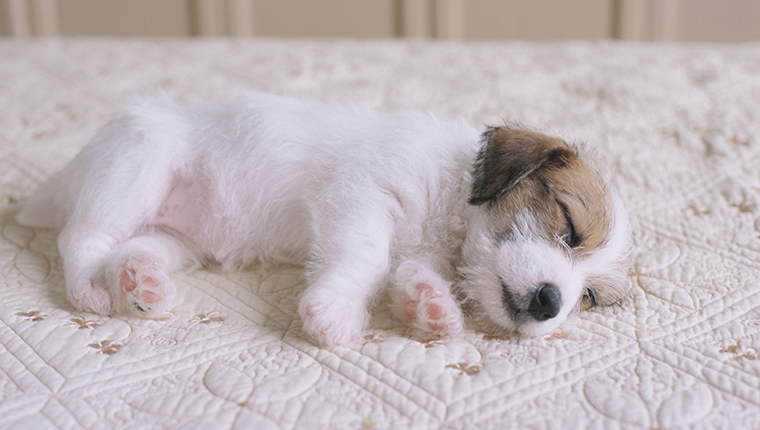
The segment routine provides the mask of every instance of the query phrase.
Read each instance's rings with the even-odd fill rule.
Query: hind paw
[[[67,290],[67,295],[69,300],[75,307],[79,311],[94,313],[101,315],[110,315],[113,311],[114,305],[111,297],[106,289],[104,289],[101,282],[97,282],[89,278],[84,278]]]
[[[172,303],[176,290],[175,286],[170,277],[163,261],[151,255],[144,254],[128,256],[113,269],[111,278],[116,290],[114,295],[117,303],[118,311],[129,313],[148,318],[161,316]]]

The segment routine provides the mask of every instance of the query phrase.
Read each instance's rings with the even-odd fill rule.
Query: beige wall
[[[161,37],[220,36],[319,37],[356,37],[360,38],[421,37],[464,40],[513,39],[538,40],[617,38],[631,40],[702,41],[730,42],[760,40],[760,0],[0,0],[0,35],[21,37],[36,36],[78,36],[83,35]]]

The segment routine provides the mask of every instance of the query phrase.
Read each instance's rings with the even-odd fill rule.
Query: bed
[[[147,40],[64,39],[0,42],[0,429],[235,429],[688,428],[758,428],[760,416],[760,45],[661,45],[603,42],[461,44],[423,41]],[[475,125],[513,121],[578,142],[587,142],[612,170],[632,216],[637,244],[630,298],[618,306],[583,313],[550,335],[534,339],[494,336],[469,326],[461,338],[417,339],[379,302],[361,347],[324,349],[311,344],[301,331],[295,303],[304,283],[300,267],[252,268],[232,273],[203,269],[173,276],[180,290],[176,306],[161,321],[77,313],[66,301],[55,231],[23,227],[13,220],[25,197],[70,160],[100,126],[134,95],[164,93],[185,103],[231,99],[245,89],[359,103],[383,110],[422,109],[442,118],[461,117]]]

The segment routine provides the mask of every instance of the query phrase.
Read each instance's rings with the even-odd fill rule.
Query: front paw
[[[429,284],[421,282],[405,292],[403,308],[407,324],[422,332],[440,336],[447,335],[455,335],[461,333],[463,326],[463,316],[455,301],[447,292],[442,292]]]
[[[302,298],[299,304],[299,313],[303,322],[304,331],[321,346],[349,346],[359,344],[362,340],[362,334],[369,318],[365,305],[352,298],[338,293],[328,292],[310,291]]]
[[[398,305],[401,315],[409,326],[420,332],[439,336],[459,334],[463,330],[464,320],[461,310],[450,292],[448,283],[444,281],[432,270],[422,265],[411,262],[407,262],[401,266],[397,272],[397,281],[402,292]]]

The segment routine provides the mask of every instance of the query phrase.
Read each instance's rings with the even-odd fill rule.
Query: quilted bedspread
[[[551,44],[241,40],[65,40],[0,41],[0,429],[478,429],[482,428],[599,429],[760,428],[760,45],[655,45],[579,42]],[[232,273],[198,270],[173,276],[180,290],[176,306],[161,321],[80,313],[67,303],[55,231],[22,227],[12,218],[33,190],[71,159],[101,125],[114,116],[132,95],[162,91],[184,103],[231,99],[246,89],[361,103],[383,110],[423,109],[443,118],[461,117],[476,125],[514,121],[590,145],[612,169],[633,219],[637,243],[630,298],[619,306],[582,313],[545,338],[497,337],[469,328],[459,338],[417,339],[379,302],[362,347],[322,349],[307,341],[301,330],[295,303],[304,283],[300,267],[252,268]]]

